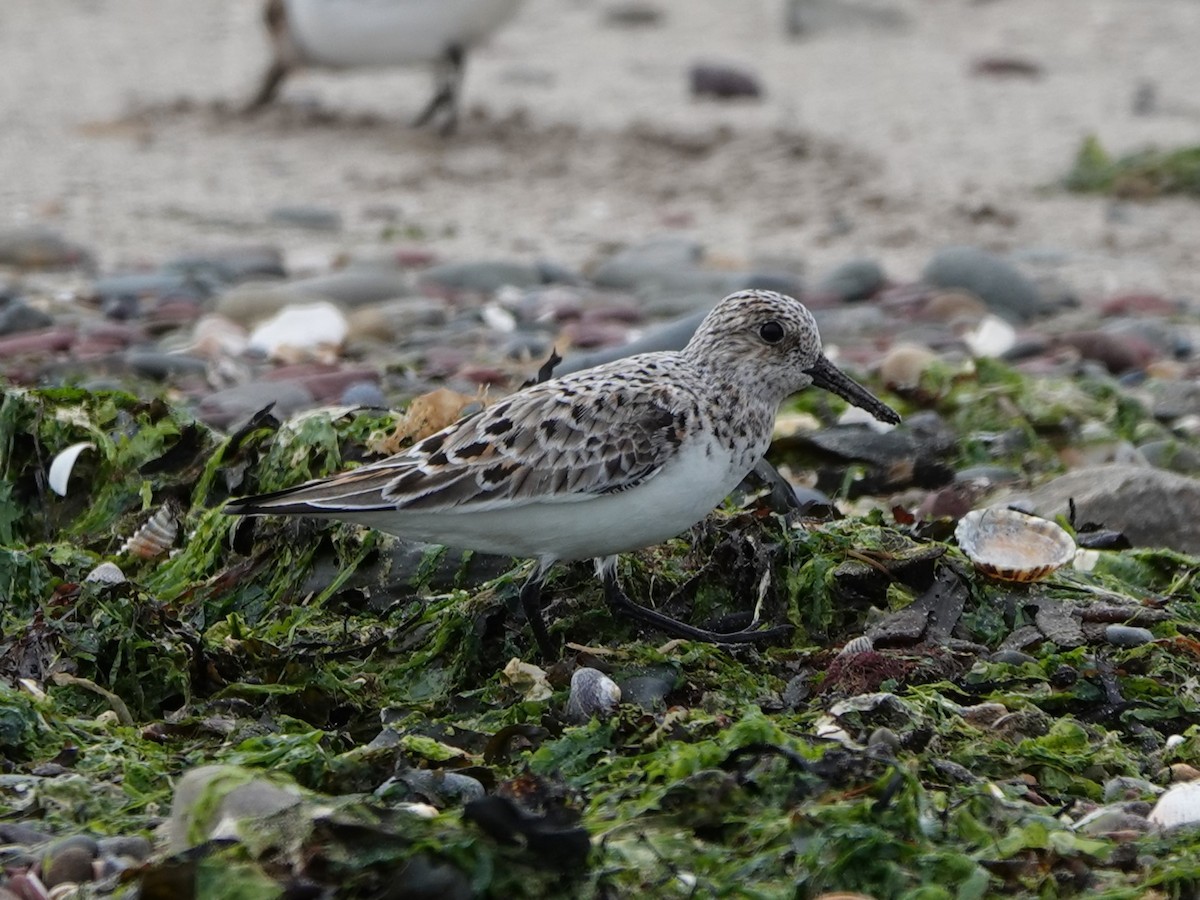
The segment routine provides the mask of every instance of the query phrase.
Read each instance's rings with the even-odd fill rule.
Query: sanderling
[[[631,601],[619,588],[616,575],[617,554],[661,543],[698,523],[731,492],[767,450],[779,404],[789,395],[815,383],[887,422],[899,422],[897,414],[834,366],[823,354],[818,329],[810,312],[797,300],[771,291],[747,290],[727,296],[707,315],[684,350],[641,354],[531,385],[379,462],[270,494],[233,500],[225,508],[231,514],[283,514],[328,517],[361,524],[410,539],[538,561],[521,591],[521,602],[542,653],[550,659],[557,654],[541,615],[540,590],[548,569],[557,562],[594,558],[609,606],[672,635],[718,643],[755,643],[778,638],[788,627],[720,633],[693,627]]]
[[[284,78],[294,69],[304,66],[335,68],[397,66],[428,64],[435,67],[436,86],[434,95],[413,122],[418,126],[428,123],[440,112],[444,112],[443,133],[452,132],[457,124],[459,95],[467,51],[488,37],[515,14],[523,0],[267,0],[265,18],[273,49],[273,57],[258,92],[245,109],[250,112],[270,103]]]

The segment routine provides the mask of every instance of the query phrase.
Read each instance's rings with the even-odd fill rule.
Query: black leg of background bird
[[[769,643],[782,639],[791,633],[792,626],[786,625],[764,630],[746,630],[725,633],[706,630],[689,625],[640,605],[631,600],[620,588],[614,571],[606,571],[603,577],[605,599],[614,615],[623,613],[641,622],[652,626],[671,636],[719,644]]]
[[[279,60],[274,60],[267,70],[257,94],[241,109],[242,115],[248,115],[256,112],[268,104],[274,99],[279,87],[290,71],[290,67],[286,64]]]
[[[465,64],[465,54],[464,49],[456,45],[448,49],[438,68],[435,93],[427,104],[413,121],[413,127],[422,127],[431,122],[439,111],[446,109],[446,118],[439,130],[443,136],[451,134],[456,130],[458,118],[458,100]]]
[[[538,567],[521,588],[520,600],[523,610],[532,630],[541,655],[548,662],[558,659],[558,648],[549,633],[542,614],[541,599],[541,589],[544,576],[544,568]]]

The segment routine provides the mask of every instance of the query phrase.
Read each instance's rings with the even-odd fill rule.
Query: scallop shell
[[[990,507],[982,510],[974,510],[962,518],[956,527],[955,536],[960,547],[981,573],[1000,580],[1016,582],[1029,582],[1042,579],[1073,560],[1076,552],[1075,542],[1065,530],[1053,522],[1003,507]]]

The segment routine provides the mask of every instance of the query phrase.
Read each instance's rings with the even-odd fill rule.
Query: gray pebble
[[[877,261],[870,259],[860,259],[845,262],[823,277],[817,284],[815,290],[820,293],[833,294],[844,302],[849,302],[867,299],[882,289],[885,283],[885,276],[882,267]]]
[[[98,849],[100,854],[113,857],[125,857],[139,861],[143,861],[149,858],[153,852],[153,846],[149,840],[141,836],[133,835],[102,838],[98,840]]]
[[[1028,663],[1036,663],[1036,657],[1017,650],[1006,649],[996,651],[989,656],[989,662],[1011,665],[1022,665]]]
[[[1176,440],[1159,440],[1141,444],[1137,448],[1142,457],[1153,467],[1189,475],[1200,474],[1200,452],[1188,445]]]
[[[1106,803],[1142,799],[1156,796],[1163,793],[1163,788],[1145,779],[1129,776],[1117,776],[1106,781],[1103,787],[1103,798]]]
[[[619,684],[623,701],[648,710],[663,709],[667,697],[674,688],[678,677],[674,669],[659,671],[649,671],[621,678]]]
[[[504,287],[527,288],[543,283],[542,272],[536,267],[505,261],[477,261],[440,264],[425,270],[421,275],[421,284],[432,285],[459,291],[470,291],[487,294],[493,293]]]
[[[693,240],[671,235],[664,235],[624,248],[599,265],[592,274],[592,280],[598,286],[615,289],[633,289],[648,278],[671,272],[696,268],[703,255],[703,246]]]
[[[690,93],[695,97],[709,97],[722,100],[740,98],[760,98],[764,92],[757,76],[750,71],[724,64],[700,63],[692,66],[689,71]]]
[[[339,231],[343,225],[340,214],[333,210],[321,207],[305,205],[275,207],[268,213],[268,221],[272,224],[318,231]]]
[[[402,271],[393,267],[363,265],[330,274],[292,281],[288,283],[290,290],[313,299],[327,299],[346,309],[355,308],[411,296],[413,292],[409,277]]]
[[[195,415],[205,423],[218,428],[227,428],[248,418],[255,413],[273,403],[272,413],[281,420],[300,410],[309,407],[314,401],[312,394],[302,386],[282,381],[252,382],[209,394],[200,401]]]
[[[1105,637],[1108,642],[1117,646],[1128,647],[1133,647],[1152,642],[1154,638],[1153,632],[1145,628],[1120,624],[1110,624],[1105,629]]]
[[[556,370],[556,374],[560,375],[594,366],[617,359],[640,353],[662,350],[678,350],[685,346],[709,310],[703,310],[662,325],[648,331],[639,339],[628,344],[591,353],[574,355],[565,360]]]
[[[968,246],[947,247],[937,252],[927,265],[923,274],[923,280],[932,285],[948,288],[960,288],[970,291],[984,301],[993,313],[1016,322],[1025,322],[1047,311],[1048,306],[1036,285],[1008,261],[985,250]]]
[[[95,873],[93,863],[95,855],[82,846],[72,846],[47,855],[48,862],[43,865],[42,881],[47,888],[66,883],[83,883],[92,881]]]
[[[365,407],[375,409],[386,409],[388,406],[386,398],[378,385],[372,382],[356,382],[345,389],[339,401],[344,405]]]
[[[227,283],[234,283],[254,278],[283,278],[286,274],[282,252],[279,248],[269,245],[248,245],[213,249],[184,254],[171,259],[163,267],[164,272],[177,272]]]
[[[54,325],[54,320],[49,314],[29,306],[20,300],[13,300],[0,307],[0,335],[5,335],[46,328]]]
[[[162,380],[181,375],[205,375],[208,369],[208,362],[202,359],[182,354],[168,353],[142,348],[131,348],[125,352],[124,357],[126,363],[135,373],[151,378]]]
[[[80,246],[67,240],[58,232],[39,226],[0,229],[0,265],[8,265],[28,269],[92,268],[93,262],[91,254]]]

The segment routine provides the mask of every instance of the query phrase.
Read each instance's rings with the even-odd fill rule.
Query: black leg
[[[545,569],[539,566],[521,588],[520,599],[523,610],[532,630],[541,655],[546,662],[558,659],[558,649],[547,628],[542,614],[541,601],[541,590]]]
[[[746,629],[738,632],[721,633],[698,628],[669,617],[634,602],[619,588],[614,567],[603,573],[605,598],[614,616],[624,613],[639,621],[652,626],[671,636],[718,644],[733,644],[766,643],[778,641],[791,633],[793,626],[785,625],[763,630]]]
[[[452,134],[457,129],[458,115],[458,101],[465,64],[465,53],[462,47],[456,45],[450,47],[439,64],[435,92],[427,104],[413,121],[413,127],[421,127],[431,122],[436,114],[442,110],[446,109],[445,120],[439,130],[442,135]]]
[[[280,85],[290,71],[290,66],[276,58],[271,64],[265,74],[258,92],[242,109],[242,115],[248,115],[254,113],[272,101]]]

